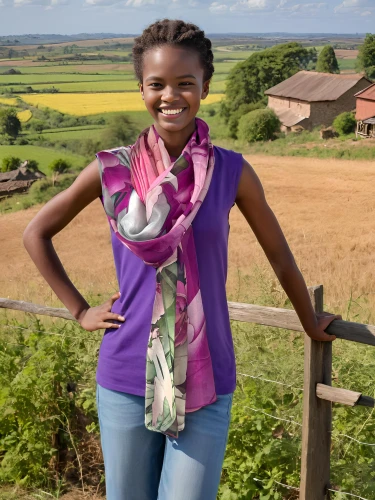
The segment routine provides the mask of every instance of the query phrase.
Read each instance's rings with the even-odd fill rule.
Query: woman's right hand
[[[120,297],[120,292],[116,292],[112,297],[102,304],[95,307],[91,307],[83,311],[77,319],[82,328],[88,331],[94,331],[99,329],[114,328],[118,329],[121,325],[109,322],[106,320],[117,320],[123,322],[125,321],[125,318],[121,316],[116,313],[111,312],[112,307],[114,302]]]

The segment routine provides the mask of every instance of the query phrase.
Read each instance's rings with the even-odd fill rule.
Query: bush
[[[48,167],[52,172],[56,174],[60,174],[65,172],[71,167],[70,163],[61,158],[53,161]]]
[[[353,113],[349,112],[343,112],[334,119],[333,125],[334,129],[341,135],[345,135],[354,132],[356,125],[356,120]]]
[[[228,125],[230,134],[230,137],[236,139],[237,137],[239,121],[241,117],[250,112],[259,109],[265,108],[265,104],[262,100],[255,103],[245,104],[240,105],[237,111],[233,112],[228,121]]]
[[[7,156],[9,157],[4,157],[2,161],[2,166],[1,171],[4,172],[8,172],[17,169],[21,165],[21,161],[19,158],[11,156]]]
[[[45,179],[39,180],[32,184],[29,191],[28,195],[34,204],[37,203],[45,203],[48,201],[60,192],[68,188],[75,180],[76,176],[71,174],[61,176],[53,185],[50,179]]]
[[[276,132],[280,131],[280,121],[274,111],[268,108],[252,111],[241,117],[239,121],[238,134],[239,139],[248,142],[263,141],[273,139]]]

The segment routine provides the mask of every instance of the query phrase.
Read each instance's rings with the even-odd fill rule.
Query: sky
[[[110,33],[137,34],[154,21],[165,17],[178,18],[198,24],[207,33],[261,33],[267,32],[310,33],[358,33],[375,32],[375,0],[213,0],[48,0],[0,0],[0,35],[43,34]]]

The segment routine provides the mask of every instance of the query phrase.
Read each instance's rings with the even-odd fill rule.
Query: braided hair
[[[204,31],[199,29],[196,25],[179,20],[162,19],[156,22],[147,27],[139,37],[135,38],[135,43],[133,47],[133,60],[135,73],[140,83],[142,83],[143,77],[143,56],[148,50],[165,45],[177,46],[189,49],[194,50],[198,53],[204,72],[204,81],[210,80],[214,72],[212,46],[211,42],[205,35]]]

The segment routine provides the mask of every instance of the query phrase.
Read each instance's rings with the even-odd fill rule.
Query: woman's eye
[[[181,82],[181,85],[185,86],[192,85],[192,83],[190,82]]]
[[[157,87],[162,85],[159,83],[151,83],[149,86],[152,88],[159,88]]]

